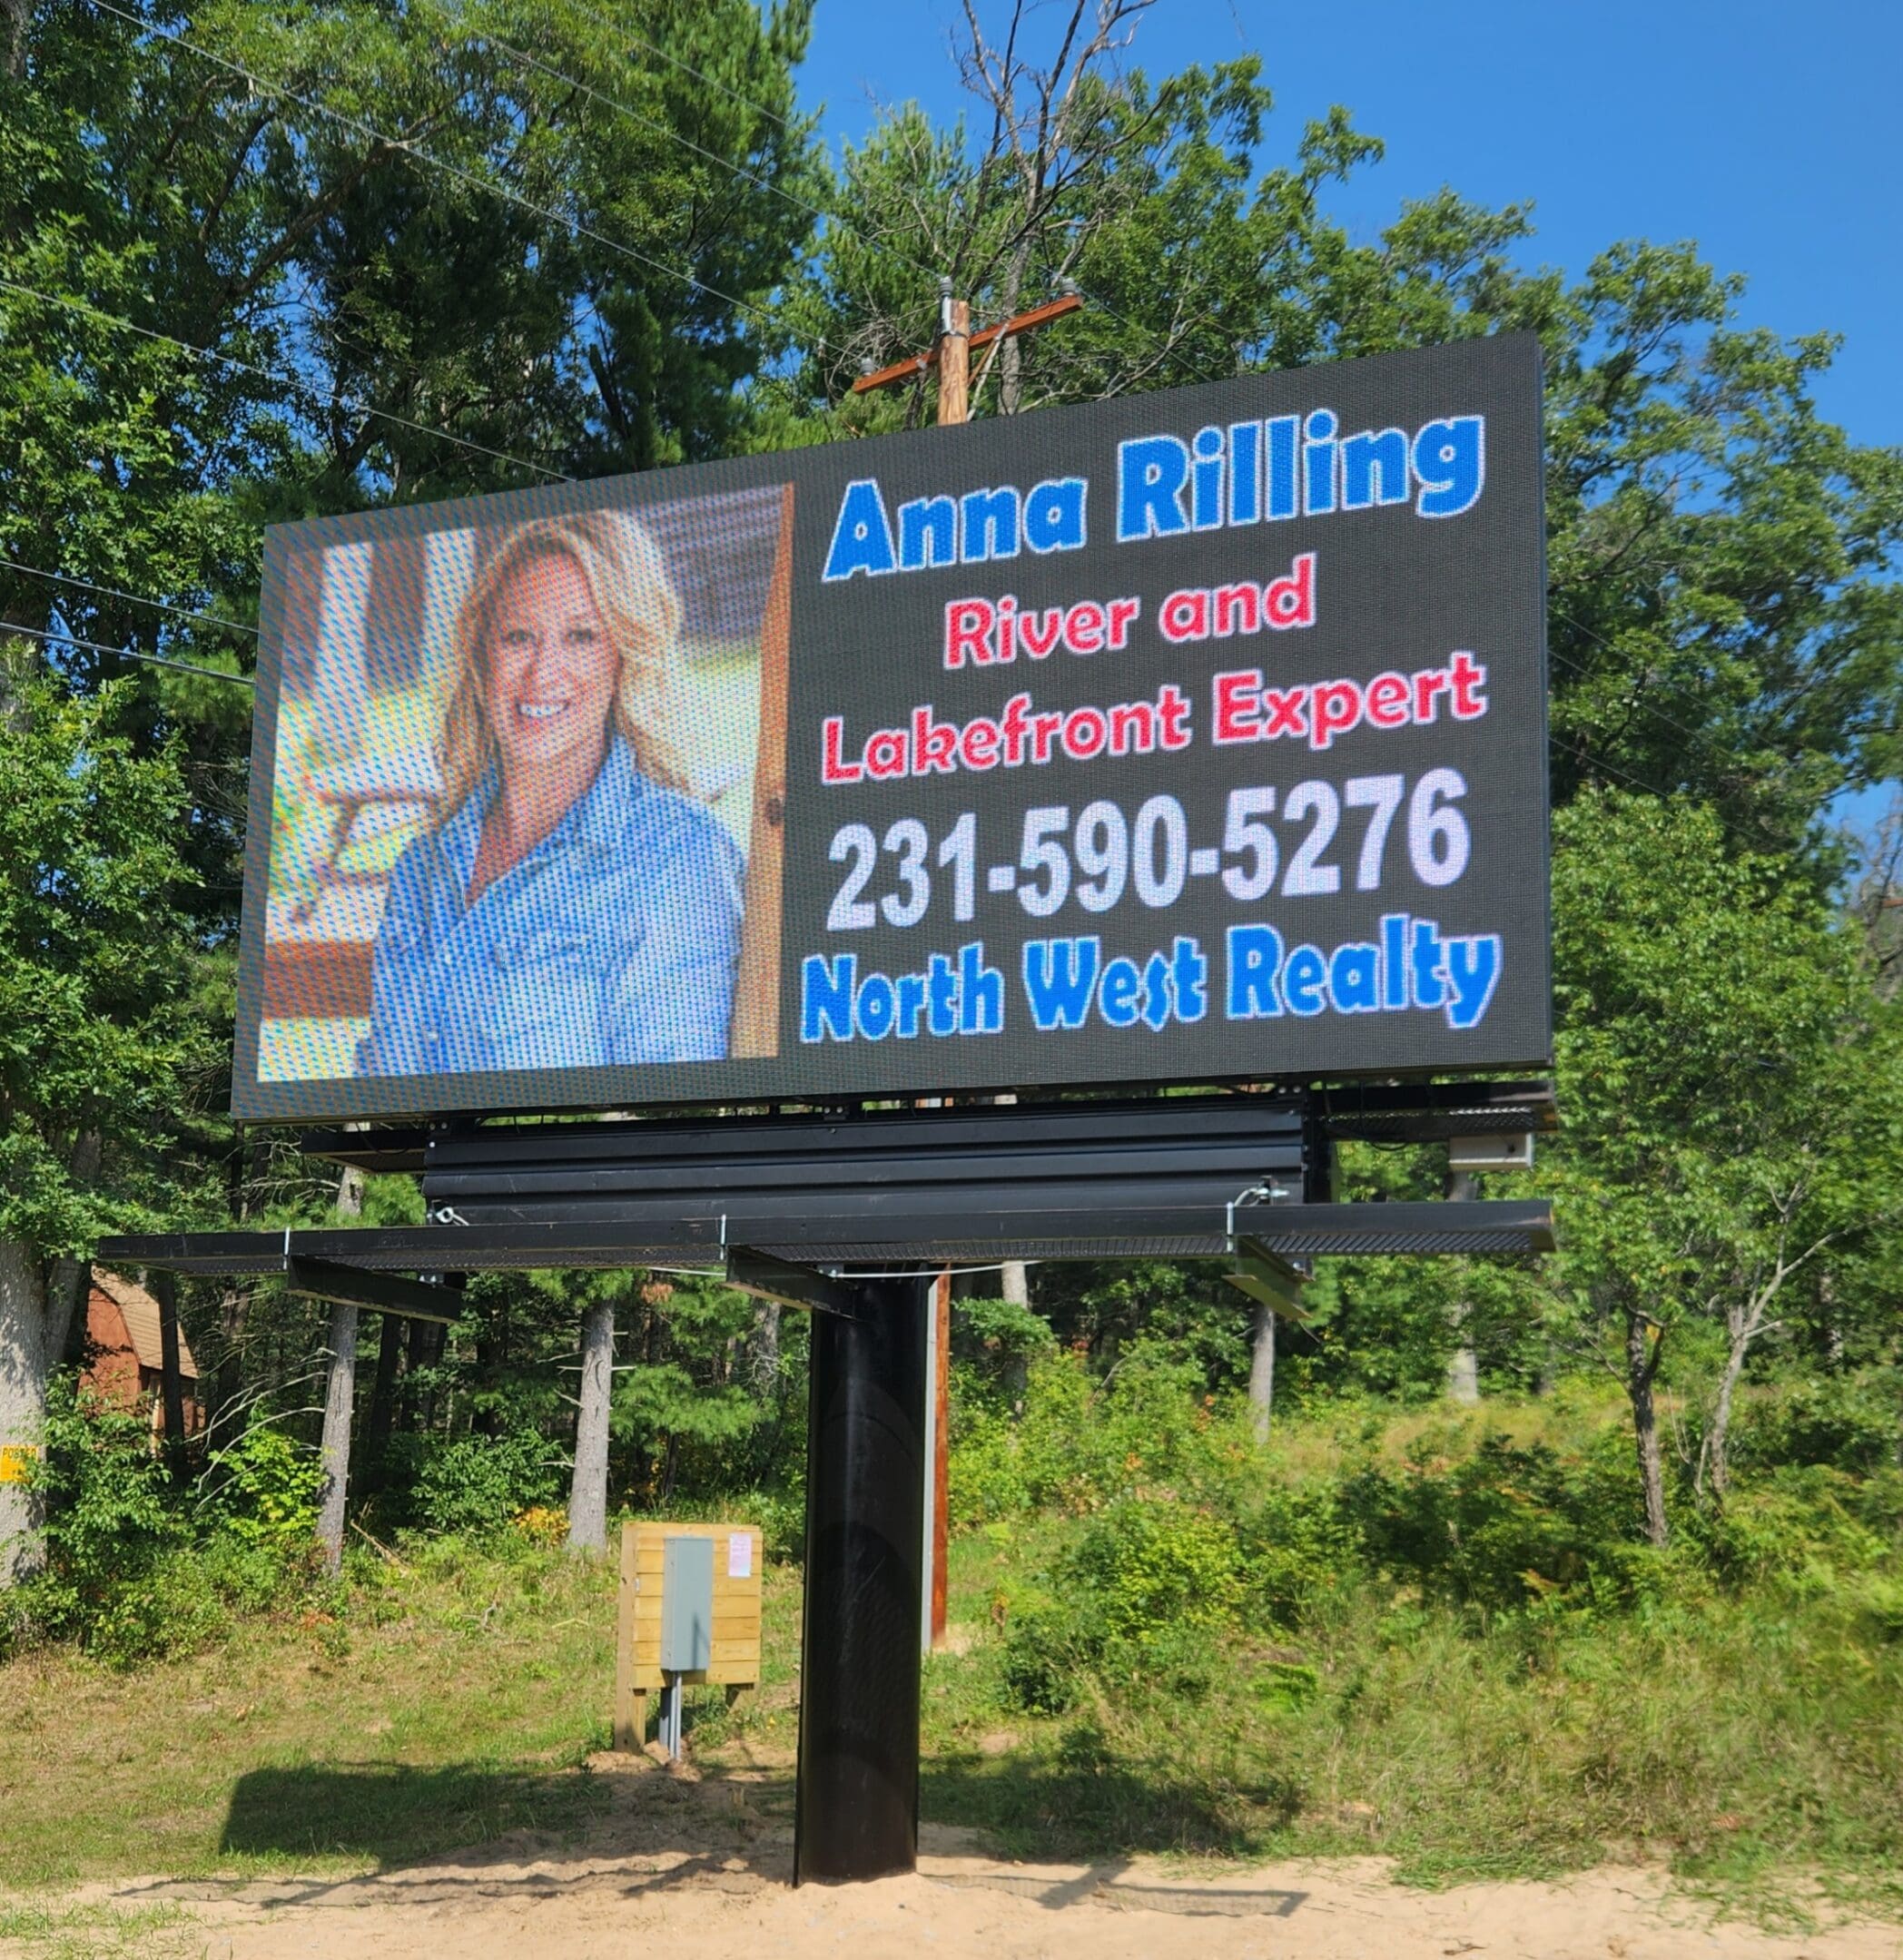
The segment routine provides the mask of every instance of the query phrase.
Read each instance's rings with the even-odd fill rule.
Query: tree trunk
[[[610,1400],[616,1314],[611,1301],[589,1306],[582,1321],[582,1366],[569,1511],[567,1550],[572,1556],[606,1552]]]
[[[1277,1317],[1272,1307],[1258,1302],[1253,1334],[1248,1394],[1255,1438],[1258,1445],[1267,1443],[1270,1435],[1274,1386]]]
[[[49,1363],[44,1268],[33,1247],[18,1240],[0,1239],[0,1450],[13,1453],[5,1458],[6,1475],[0,1476],[0,1591],[36,1573],[44,1558],[40,1497],[23,1482],[13,1481],[43,1447]]]
[[[754,1301],[753,1330],[748,1344],[747,1364],[749,1378],[755,1393],[764,1399],[771,1399],[777,1390],[780,1370],[781,1309],[776,1303],[762,1299]]]
[[[1661,1548],[1668,1542],[1669,1532],[1664,1499],[1661,1456],[1652,1389],[1662,1348],[1663,1331],[1643,1313],[1633,1311],[1627,1313],[1626,1355],[1626,1386],[1634,1416],[1636,1449],[1643,1494],[1648,1537],[1653,1545]]]
[[[350,1304],[333,1303],[329,1334],[330,1356],[321,1442],[321,1462],[325,1480],[321,1489],[318,1531],[327,1572],[333,1576],[340,1571],[346,1518],[358,1327],[358,1307]]]
[[[1028,1354],[1023,1348],[1013,1348],[1008,1357],[1005,1373],[1005,1389],[1014,1419],[1021,1418],[1028,1395]],[[1027,1267],[1022,1261],[1006,1261],[1001,1267],[1000,1276],[1000,1295],[1005,1302],[1030,1311],[1030,1299]]]
[[[1468,1325],[1470,1312],[1467,1303],[1459,1300],[1451,1306],[1448,1318],[1457,1341],[1446,1370],[1446,1394],[1451,1401],[1472,1407],[1480,1402],[1477,1355],[1471,1342]],[[1468,1202],[1477,1195],[1473,1173],[1449,1171],[1444,1184],[1444,1197],[1450,1202]]]
[[[1721,1375],[1711,1424],[1701,1453],[1701,1484],[1708,1472],[1712,1494],[1721,1501],[1729,1491],[1729,1430],[1736,1391],[1750,1348],[1763,1325],[1764,1308],[1755,1298],[1748,1306],[1734,1307],[1727,1315],[1729,1342],[1726,1362]]]

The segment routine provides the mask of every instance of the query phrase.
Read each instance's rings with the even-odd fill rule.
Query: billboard
[[[1543,556],[1538,343],[1515,335],[862,442],[279,527],[268,533],[232,1103],[239,1117],[292,1120],[1523,1067],[1550,1059]]]

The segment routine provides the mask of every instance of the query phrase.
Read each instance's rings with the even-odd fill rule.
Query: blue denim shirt
[[[617,737],[594,783],[542,842],[468,904],[466,898],[496,780],[493,774],[439,828],[412,842],[395,865],[374,952],[371,1026],[356,1057],[359,1075],[465,1073],[712,1060],[725,1058],[739,940],[743,857],[725,831],[702,805],[648,781]]]

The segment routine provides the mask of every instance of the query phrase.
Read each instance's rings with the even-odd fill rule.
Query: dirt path
[[[692,1960],[917,1960],[932,1955],[1001,1960],[1076,1955],[1097,1960],[1657,1960],[1696,1954],[1723,1960],[1903,1960],[1903,1927],[1851,1926],[1799,1937],[1720,1924],[1652,1870],[1606,1867],[1563,1884],[1495,1883],[1429,1893],[1392,1886],[1379,1859],[1234,1867],[1194,1876],[1149,1858],[1082,1866],[1007,1863],[984,1856],[968,1834],[927,1828],[917,1876],[846,1888],[790,1888],[790,1834],[777,1787],[740,1771],[700,1784],[618,1766],[611,1806],[581,1843],[558,1849],[517,1841],[399,1870],[336,1880],[140,1881],[89,1888],[84,1897],[117,1913],[165,1902],[191,1916],[182,1949],[217,1960],[623,1960],[631,1953]]]

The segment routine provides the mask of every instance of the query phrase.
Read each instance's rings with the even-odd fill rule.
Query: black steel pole
[[[915,1869],[917,1847],[927,1306],[933,1278],[857,1281],[858,1317],[813,1314],[801,1713],[794,1850],[794,1882],[862,1880]]]

